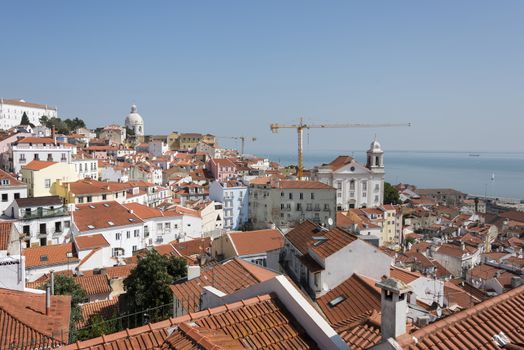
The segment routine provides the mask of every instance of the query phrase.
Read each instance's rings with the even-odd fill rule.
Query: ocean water
[[[453,188],[469,194],[524,199],[524,153],[500,153],[482,152],[476,157],[467,152],[434,152],[400,151],[386,151],[384,157],[386,181],[395,184],[399,182],[413,184],[419,187],[432,188]],[[364,150],[351,153],[340,151],[318,151],[306,150],[304,156],[305,167],[309,168],[329,162],[342,154],[354,156],[359,162],[365,163],[366,155]],[[297,164],[297,153],[270,153],[265,156],[284,165]]]

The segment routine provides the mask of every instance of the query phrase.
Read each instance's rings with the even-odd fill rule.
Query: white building
[[[11,99],[0,99],[0,129],[7,130],[20,124],[23,114],[25,113],[29,119],[30,122],[36,126],[40,125],[40,119],[43,115],[49,118],[58,117],[57,109],[46,105],[27,102],[23,100]]]
[[[17,220],[15,224],[17,231],[24,235],[23,240],[27,247],[36,246],[41,246],[65,243],[70,233],[71,216],[68,208],[58,196],[44,196],[46,197],[24,198],[17,199],[6,209],[6,213],[12,218]]]
[[[4,212],[8,207],[15,199],[27,197],[27,185],[26,185],[4,171],[0,169],[0,216],[4,214]]]
[[[74,150],[72,146],[55,142],[52,138],[28,137],[11,144],[12,160],[13,165],[12,169],[15,173],[19,172],[22,166],[34,160],[49,161],[67,163],[71,163],[72,157]]]
[[[337,192],[337,210],[346,210],[353,208],[371,208],[381,206],[383,202],[384,178],[384,167],[383,152],[378,141],[374,140],[371,144],[370,148],[367,152],[367,162],[366,166],[361,165],[354,158],[347,156],[340,156],[327,165],[317,167],[313,170],[312,177],[313,180],[322,182],[336,188]]]
[[[80,157],[73,157],[71,164],[72,163],[79,179],[83,179],[88,178],[96,180],[98,179],[98,160],[82,156]]]
[[[134,132],[136,136],[143,136],[144,134],[144,123],[143,119],[139,113],[137,111],[137,106],[133,104],[131,107],[131,109],[130,113],[126,116],[125,120],[125,124],[126,128],[132,129]]]
[[[145,248],[147,237],[144,237],[144,222],[130,210],[115,201],[109,201],[101,203],[79,204],[73,212],[72,217],[73,222],[72,231],[75,237],[82,235],[102,234],[112,249],[112,255],[115,260],[121,257],[131,257],[134,251]]]
[[[239,230],[248,221],[249,209],[249,204],[248,187],[234,180],[224,182],[214,181],[209,185],[209,198],[214,201],[223,203],[224,221],[223,228],[227,230]]]
[[[292,227],[306,220],[311,220],[317,223],[327,225],[333,224],[336,219],[336,205],[335,189],[331,186],[324,183],[313,181],[302,181],[280,180],[275,178],[265,177],[261,177],[251,181],[249,185],[249,220],[254,229],[271,228],[273,224],[282,227]]]

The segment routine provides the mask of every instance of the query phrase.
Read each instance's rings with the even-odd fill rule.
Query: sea
[[[510,198],[524,200],[524,153],[484,152],[473,153],[467,152],[438,152],[416,151],[388,151],[384,153],[385,173],[385,180],[393,184],[404,183],[413,184],[420,188],[452,188],[472,195],[505,198]],[[328,163],[339,155],[351,155],[363,165],[366,161],[366,151],[351,152],[335,150],[304,150],[304,167],[309,169],[324,163]],[[281,153],[277,152],[264,154],[258,151],[257,155],[266,157],[283,165],[297,164],[297,153]]]

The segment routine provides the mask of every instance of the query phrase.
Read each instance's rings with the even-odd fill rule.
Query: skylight
[[[327,241],[328,239],[326,237],[322,236],[315,236],[317,237],[312,237],[315,242],[313,244],[314,246],[318,246]]]
[[[109,207],[110,205],[106,203],[102,204],[105,206],[103,207]]]
[[[127,219],[131,222],[132,222],[136,221],[132,218]]]
[[[344,295],[340,295],[329,302],[328,304],[330,307],[334,307],[346,299],[346,296]]]
[[[114,226],[115,225],[112,221],[108,221],[108,223],[110,226]]]
[[[47,255],[43,255],[41,256],[40,257],[40,261],[43,262],[48,261],[48,257]]]
[[[88,225],[87,227],[90,229],[94,229],[96,227],[93,225]]]
[[[88,206],[92,209],[95,209],[95,206],[94,205],[90,205]]]

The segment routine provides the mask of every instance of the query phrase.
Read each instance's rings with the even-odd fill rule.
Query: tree
[[[390,183],[386,182],[384,182],[384,204],[399,204],[401,203],[399,193],[396,188],[393,187]]]
[[[130,315],[135,314],[134,319],[136,326],[152,321],[158,321],[166,318],[170,316],[172,309],[173,294],[169,286],[176,280],[186,276],[186,265],[185,260],[173,256],[169,257],[160,255],[156,250],[148,250],[144,256],[139,258],[137,266],[133,269],[128,277],[123,281],[127,292],[125,296],[127,311]]]
[[[103,335],[114,333],[120,330],[118,323],[118,316],[115,312],[111,317],[111,318],[106,320],[101,314],[95,314],[91,316],[86,324],[86,326],[78,331],[78,340],[85,340],[94,338],[99,337]]]
[[[54,279],[54,293],[57,295],[71,295],[71,305],[70,328],[70,342],[76,341],[77,337],[76,326],[78,322],[83,320],[82,313],[79,304],[87,301],[87,295],[84,289],[78,284],[77,284],[73,278],[65,275],[59,274],[55,274]],[[45,286],[42,287],[45,289]]]
[[[31,124],[28,117],[26,113],[24,112],[22,117],[21,120],[20,125],[29,125]]]

